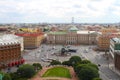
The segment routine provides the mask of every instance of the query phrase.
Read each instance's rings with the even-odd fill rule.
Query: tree
[[[37,71],[41,69],[42,69],[42,67],[40,63],[33,63],[33,65],[35,69],[35,71]]]
[[[79,63],[83,64],[87,64],[92,62],[88,60],[87,60],[83,60]]]
[[[86,66],[88,65],[84,64],[80,64],[78,65],[74,68],[74,69],[77,74],[79,74],[81,69]]]
[[[16,79],[19,80],[29,80],[26,78],[18,78],[20,79]]]
[[[85,66],[83,67],[82,67],[79,74],[78,75],[79,79],[82,80],[92,80],[97,77],[99,77],[98,69],[97,71],[95,68],[89,66]]]
[[[71,65],[69,61],[64,61],[63,63],[62,61],[62,65],[72,66]]]
[[[100,78],[95,78],[92,80],[103,80]]]
[[[87,65],[92,67],[98,70],[99,70],[98,66],[96,64],[90,63],[88,64]]]
[[[49,64],[52,65],[61,65],[61,62],[56,60],[51,60],[53,61]]]
[[[12,79],[12,80],[16,80],[20,78],[20,75],[17,75],[16,71],[15,73],[10,73],[10,75]]]
[[[75,72],[76,72],[78,75],[80,71],[83,67],[88,66],[92,67],[97,70],[99,70],[98,66],[96,64],[90,63],[88,64],[78,64],[78,65],[74,67]]]
[[[81,58],[78,56],[72,56],[69,60],[71,64],[71,66],[75,66],[77,64],[81,62]]]
[[[23,78],[31,78],[35,73],[34,67],[33,66],[28,64],[23,64],[25,65],[20,66],[17,71],[17,74]]]
[[[10,75],[8,74],[4,74],[3,79],[1,80],[12,80]]]

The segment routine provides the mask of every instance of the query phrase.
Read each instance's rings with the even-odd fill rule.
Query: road
[[[108,60],[105,60],[107,59],[103,56],[104,54],[104,52],[99,52],[99,53],[95,51],[94,52],[91,48],[90,50],[90,47],[92,48],[96,46],[91,46],[86,45],[85,47],[85,45],[77,46],[72,46],[69,48],[73,48],[78,49],[77,52],[78,53],[71,53],[71,55],[70,56],[66,56],[62,57],[64,56],[60,57],[62,56],[51,55],[51,54],[59,52],[59,50],[64,46],[60,45],[55,45],[57,46],[51,45],[43,45],[41,46],[37,49],[30,51],[27,53],[23,55],[23,56],[26,61],[26,63],[32,64],[32,63],[36,62],[40,62],[42,66],[46,66],[49,65],[49,62],[45,62],[40,59],[44,58],[45,59],[50,58],[58,60],[62,62],[68,60],[69,60],[70,57],[76,55],[81,57],[85,59],[87,59],[91,61],[96,64],[100,64],[101,66],[99,68],[100,77],[104,80],[120,80],[120,76],[118,75],[109,68],[108,64]],[[113,64],[110,60],[109,64]],[[87,52],[84,51],[87,50]],[[54,48],[56,49],[53,49]]]

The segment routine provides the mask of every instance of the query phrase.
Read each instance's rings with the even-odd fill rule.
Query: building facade
[[[113,59],[114,57],[114,53],[118,51],[120,51],[120,38],[113,38],[111,39],[110,40],[110,47],[109,52],[111,55]]]
[[[115,37],[119,37],[119,33],[117,29],[113,28],[106,28],[108,29],[104,28],[106,29],[102,29],[100,34],[98,34],[97,41],[97,43],[99,50],[107,50],[108,52],[110,44],[110,39]]]
[[[68,44],[72,45],[72,44],[76,45],[83,44],[96,44],[97,40],[96,42],[97,33],[94,31],[79,31],[75,32],[74,31],[72,32],[68,32],[70,31],[66,32],[61,31],[63,32],[57,31],[59,32],[51,32],[47,34],[47,43],[50,44]]]
[[[114,65],[116,69],[120,72],[120,61],[119,63],[120,59],[120,52],[115,52]]]
[[[43,33],[16,33],[17,36],[19,36],[23,37],[24,41],[24,48],[28,49],[32,49],[36,48],[40,46],[44,37]]]
[[[10,67],[18,65],[23,64],[25,60],[21,57],[21,47],[20,43],[16,41],[12,41],[6,42],[4,41],[0,41],[0,69],[8,67]]]

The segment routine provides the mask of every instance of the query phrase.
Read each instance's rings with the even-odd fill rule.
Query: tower
[[[72,22],[70,23],[74,24],[74,17],[72,17]]]

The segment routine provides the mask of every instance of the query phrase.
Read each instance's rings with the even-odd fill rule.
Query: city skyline
[[[55,23],[71,23],[72,19],[73,16],[74,18],[74,22],[77,23],[113,23],[120,22],[120,13],[119,15],[120,9],[120,2],[117,0],[108,0],[110,1],[104,0],[68,0],[3,0],[5,1],[0,1],[0,23],[38,23],[42,22]]]

